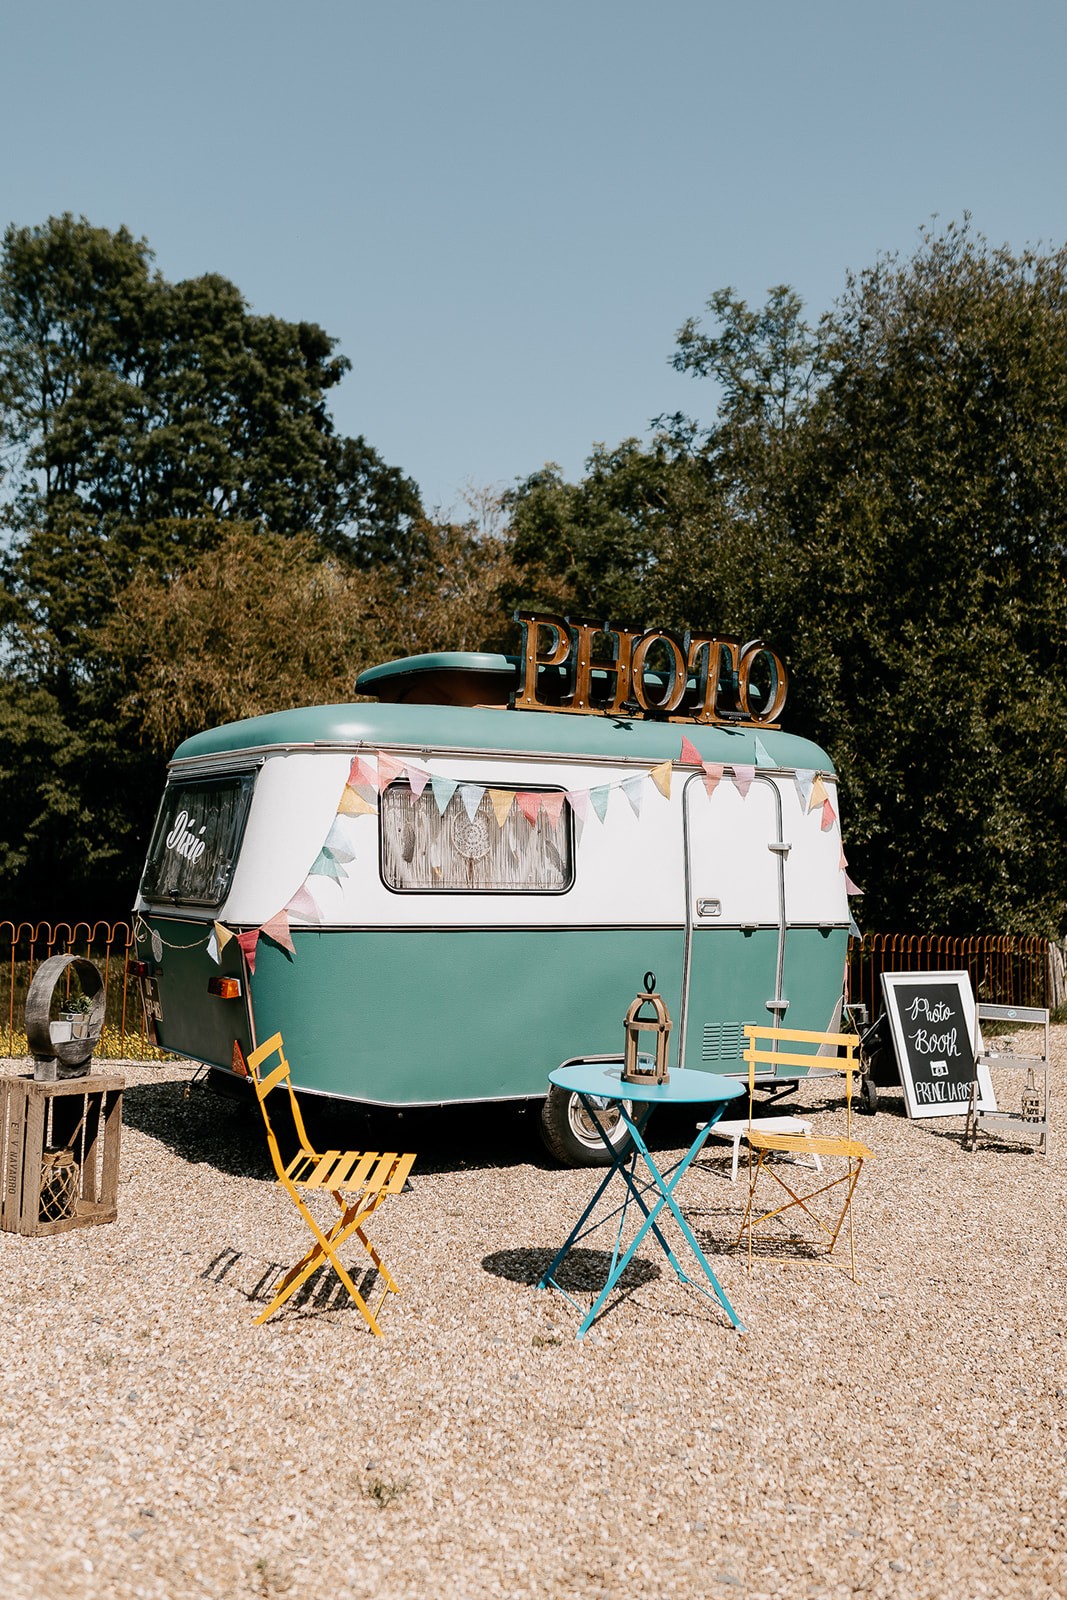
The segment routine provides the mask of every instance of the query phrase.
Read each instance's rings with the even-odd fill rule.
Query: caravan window
[[[381,870],[384,883],[393,891],[565,892],[573,881],[572,825],[561,791],[548,791],[553,799],[548,807],[538,807],[533,823],[518,802],[521,795],[545,794],[545,790],[486,789],[471,816],[458,788],[442,813],[429,785],[417,798],[406,783],[394,783],[382,793],[380,808]]]
[[[151,843],[142,883],[142,894],[146,900],[217,907],[226,899],[248,814],[255,774],[248,771],[225,776],[174,781],[166,788]]]

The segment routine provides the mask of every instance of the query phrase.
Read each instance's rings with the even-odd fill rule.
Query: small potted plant
[[[53,1023],[51,1031],[53,1042],[63,1042],[70,1039],[83,1039],[88,1037],[92,1005],[92,1001],[86,994],[69,994],[61,1003],[58,1024],[60,1028],[69,1027],[69,1031],[59,1037],[55,1031],[57,1025]]]

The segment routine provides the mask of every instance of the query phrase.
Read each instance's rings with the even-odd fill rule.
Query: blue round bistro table
[[[550,1074],[550,1082],[565,1092],[576,1093],[601,1136],[612,1162],[583,1214],[539,1282],[538,1288],[555,1288],[574,1304],[578,1304],[556,1280],[560,1267],[580,1240],[615,1217],[619,1218],[607,1281],[584,1318],[576,1336],[580,1339],[594,1322],[646,1235],[653,1234],[680,1279],[709,1297],[713,1294],[739,1334],[745,1331],[677,1204],[674,1191],[729,1102],[746,1091],[739,1081],[691,1069],[672,1069],[666,1082],[631,1083],[622,1081],[623,1058],[568,1061]],[[709,1115],[682,1159],[661,1172],[653,1158],[644,1137],[645,1126],[657,1106],[701,1105]],[[673,1217],[705,1283],[686,1274],[658,1222],[665,1208]],[[619,1151],[607,1137],[595,1113],[616,1104],[629,1132],[631,1143]],[[643,1217],[630,1243],[623,1249],[622,1240],[629,1206],[635,1205]],[[626,1190],[620,1205],[615,1200],[620,1182]],[[594,1216],[605,1195],[606,1214]]]

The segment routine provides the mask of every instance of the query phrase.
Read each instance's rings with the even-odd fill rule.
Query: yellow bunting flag
[[[670,798],[672,764],[669,760],[651,768],[648,774],[657,788],[665,798]]]
[[[219,922],[215,921],[213,926],[218,948],[220,955],[228,943],[234,936],[232,932]]]
[[[376,814],[376,807],[365,799],[350,786],[346,784],[338,809],[338,815],[353,816],[365,814]]]
[[[812,785],[808,805],[808,812],[819,808],[820,812],[829,797],[825,785],[821,777],[816,777]]]
[[[515,798],[514,791],[489,788],[487,791],[498,826],[502,828],[510,812]]]

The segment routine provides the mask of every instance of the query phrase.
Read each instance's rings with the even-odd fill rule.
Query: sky
[[[166,279],[218,272],[235,282],[254,311],[321,323],[353,365],[331,403],[337,429],[365,439],[419,484],[428,510],[464,517],[466,492],[504,489],[552,460],[574,479],[595,443],[647,436],[653,416],[678,410],[711,421],[715,391],[670,368],[677,328],[724,285],[758,305],[773,284],[792,284],[815,318],[881,253],[912,254],[924,227],[970,216],[992,245],[1056,247],[1067,241],[1067,7],[1062,0],[736,0],[302,0],[0,0],[0,225],[36,226],[65,211],[146,238]]]

